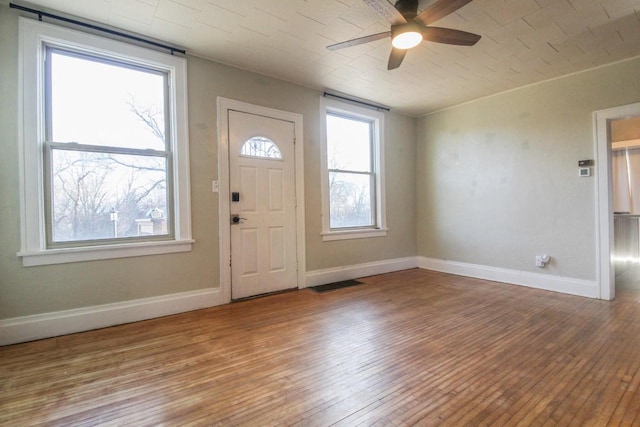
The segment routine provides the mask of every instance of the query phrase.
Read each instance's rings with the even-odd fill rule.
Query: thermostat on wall
[[[583,167],[579,168],[579,176],[583,177],[587,177],[591,176],[591,169],[588,167]]]

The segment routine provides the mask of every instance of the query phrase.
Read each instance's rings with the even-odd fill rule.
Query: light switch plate
[[[579,168],[579,176],[582,177],[587,177],[591,176],[591,169],[588,167],[582,167],[584,168]]]

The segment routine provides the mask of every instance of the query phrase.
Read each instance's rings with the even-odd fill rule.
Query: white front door
[[[231,297],[237,299],[297,287],[295,177],[294,122],[243,112],[229,110],[228,118],[229,128],[229,161],[231,229]]]

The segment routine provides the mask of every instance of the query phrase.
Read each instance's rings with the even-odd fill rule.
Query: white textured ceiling
[[[391,42],[386,39],[337,51],[327,51],[327,45],[356,37],[389,30],[388,24],[361,0],[30,0],[29,4],[78,16],[145,35],[184,47],[189,53],[315,88],[334,90],[383,104],[412,115],[422,114],[521,86],[640,55],[640,0],[476,0],[434,24],[480,34],[482,38],[474,47],[459,47],[426,42],[410,51],[399,69],[386,71]],[[420,0],[420,10],[433,1]]]

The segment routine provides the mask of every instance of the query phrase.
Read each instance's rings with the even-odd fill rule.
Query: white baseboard
[[[102,305],[0,320],[0,345],[6,345],[95,329],[175,314],[213,306],[221,304],[219,288],[192,291],[147,298]]]
[[[222,304],[220,289],[216,288],[160,296],[102,305],[62,311],[0,320],[0,345],[6,345],[90,330],[175,314],[210,307]],[[321,285],[346,280],[410,269],[415,267],[459,275],[594,298],[599,298],[597,283],[593,281],[457,262],[421,257],[407,257],[395,259],[310,271],[305,275],[305,287]]]
[[[512,284],[575,295],[593,298],[599,298],[599,290],[596,282],[580,279],[501,268],[466,263],[421,257],[418,257],[418,265],[420,268],[470,277]]]
[[[305,287],[315,286],[363,277],[405,270],[418,267],[418,259],[414,257],[401,258],[374,262],[331,268],[311,271],[307,271],[305,278]]]

